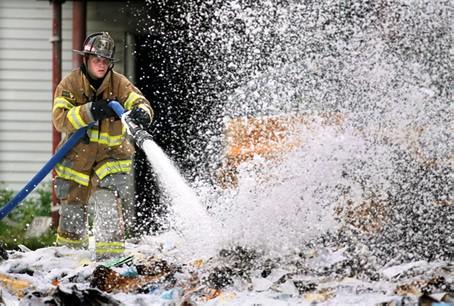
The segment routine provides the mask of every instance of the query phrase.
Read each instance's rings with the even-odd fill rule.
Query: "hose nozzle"
[[[126,114],[125,112],[121,118],[123,124],[126,128],[129,135],[133,137],[137,145],[141,148],[142,148],[144,140],[152,140],[152,136],[147,132],[139,125],[133,122],[129,116],[130,111],[126,112]]]

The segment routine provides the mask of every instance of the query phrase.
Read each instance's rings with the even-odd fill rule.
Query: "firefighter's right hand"
[[[102,99],[104,100],[99,100],[94,102],[90,102],[92,103],[90,108],[91,114],[94,120],[96,121],[101,120],[112,117],[117,119],[119,117],[118,116],[115,112],[108,104],[108,100]]]
[[[140,104],[137,106],[133,107],[131,111],[129,112],[128,116],[133,123],[139,126],[144,129],[148,128],[151,124],[152,118],[150,111],[146,106]]]

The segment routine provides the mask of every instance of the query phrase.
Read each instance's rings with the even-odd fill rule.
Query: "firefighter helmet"
[[[85,40],[83,46],[83,50],[72,50],[81,55],[93,55],[106,58],[114,62],[118,60],[114,59],[115,49],[114,41],[108,32],[97,32],[89,35]]]

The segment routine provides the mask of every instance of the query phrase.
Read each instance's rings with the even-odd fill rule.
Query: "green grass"
[[[31,194],[20,204],[16,208],[12,210],[10,214],[0,221],[0,244],[7,249],[17,249],[18,245],[20,244],[24,245],[33,250],[39,248],[53,245],[55,238],[55,230],[51,229],[42,235],[37,237],[26,237],[27,230],[32,221],[35,216],[50,216],[51,210],[51,189],[49,184],[41,186]],[[0,207],[6,205],[14,196],[16,193],[6,188],[0,188]]]

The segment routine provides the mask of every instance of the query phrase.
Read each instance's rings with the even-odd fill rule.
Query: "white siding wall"
[[[20,190],[47,161],[51,157],[52,139],[51,109],[52,105],[52,47],[50,40],[52,33],[52,5],[47,1],[25,0],[0,0],[0,184],[14,190]],[[130,16],[122,10],[124,3],[116,1],[88,1],[87,6],[87,32],[109,31],[115,39],[117,52],[116,57],[122,60],[114,66],[116,71],[124,73],[124,63],[128,61],[124,46],[127,32],[133,30],[128,28]],[[62,7],[62,52],[63,78],[72,68],[72,1],[66,1]],[[49,175],[44,181],[50,181]]]
[[[47,161],[51,156],[51,144],[52,68],[52,47],[50,40],[52,33],[52,5],[46,1],[24,0],[1,0],[0,5],[0,151],[0,181],[4,186],[18,191]],[[68,73],[72,66],[71,55],[71,2],[63,4],[63,22],[62,26],[63,50],[63,74]],[[49,175],[45,181],[51,180]]]

